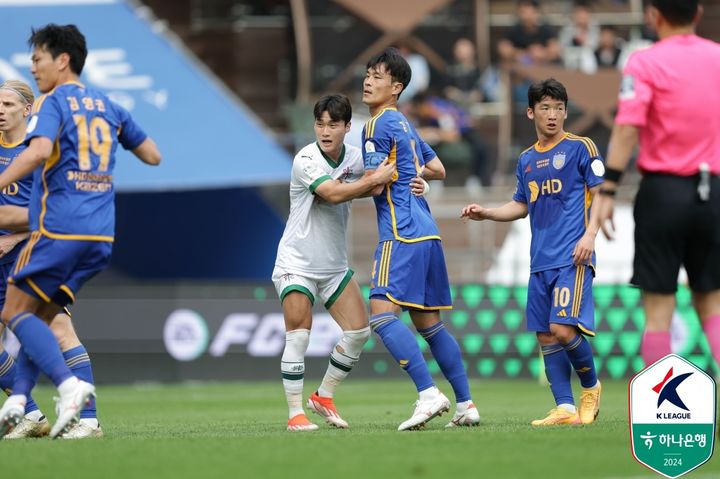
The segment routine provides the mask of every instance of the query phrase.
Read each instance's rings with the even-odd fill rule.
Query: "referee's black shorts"
[[[712,176],[710,201],[701,202],[697,190],[699,176],[683,177],[661,174],[644,174],[635,201],[634,211],[635,227],[635,253],[631,283],[649,292],[672,294],[676,292],[679,269],[682,263],[688,274],[690,288],[698,293],[720,289],[720,177]]]

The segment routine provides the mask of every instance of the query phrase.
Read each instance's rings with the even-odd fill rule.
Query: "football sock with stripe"
[[[89,383],[94,384],[94,380],[91,362],[85,347],[82,344],[78,346],[63,352],[63,356],[67,365],[75,376],[84,381]],[[96,419],[97,417],[95,397],[91,399],[87,406],[81,412],[80,419]]]
[[[431,351],[441,370],[453,389],[457,403],[469,401],[471,398],[467,376],[460,349],[456,340],[446,329],[444,323],[441,321],[429,328],[423,329],[418,329],[418,331],[428,343]]]
[[[26,312],[18,314],[9,321],[8,326],[17,337],[25,353],[38,368],[51,379],[56,386],[73,377],[72,373],[65,362],[55,337],[48,325],[32,313]],[[28,394],[29,390],[20,393],[14,389],[14,394]]]
[[[545,366],[545,371],[556,405],[563,405],[567,404],[574,405],[574,400],[571,385],[571,364],[560,342],[548,345],[542,345],[541,350]]]
[[[410,376],[418,391],[427,390],[435,385],[414,335],[407,326],[401,322],[396,314],[390,312],[373,315],[370,319],[370,326],[379,336],[387,349],[395,360]]]
[[[285,392],[289,410],[289,419],[304,412],[302,405],[302,398],[305,368],[304,359],[309,343],[310,330],[306,329],[299,329],[286,332],[286,342],[281,362],[281,370],[283,381],[283,385]]]
[[[4,390],[6,394],[10,395],[12,391],[17,371],[17,366],[14,360],[5,350],[0,353],[0,388]],[[39,408],[28,392],[28,394],[25,394],[27,399],[25,410],[26,415],[39,410]]]
[[[594,363],[592,348],[586,338],[582,334],[577,334],[569,343],[563,346],[566,353],[581,382],[582,388],[594,388],[597,384],[597,375]]]
[[[330,356],[328,368],[318,390],[318,395],[322,397],[333,397],[335,390],[340,382],[344,380],[357,362],[364,346],[371,333],[369,327],[357,330],[344,331],[343,335],[332,351]]]
[[[665,356],[671,353],[671,337],[669,331],[646,331],[643,334],[641,348],[641,355],[646,366],[648,366]]]

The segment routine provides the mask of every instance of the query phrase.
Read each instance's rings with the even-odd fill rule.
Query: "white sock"
[[[43,413],[39,410],[35,410],[31,412],[26,414],[25,417],[27,419],[34,422],[40,422],[41,419],[45,417]]]
[[[419,392],[419,400],[422,401],[427,401],[434,400],[438,395],[440,393],[438,388],[435,386],[433,386],[429,388]]]
[[[335,390],[341,381],[347,377],[350,371],[358,361],[363,348],[371,333],[370,327],[366,327],[358,330],[345,331],[343,335],[331,353],[328,368],[320,386],[318,389],[318,395],[322,397],[333,397]]]
[[[302,397],[305,367],[304,362],[304,356],[309,344],[309,339],[310,331],[305,328],[286,332],[286,342],[281,362],[281,370],[283,378],[283,385],[287,400],[289,411],[289,419],[304,412],[302,405]]]
[[[573,414],[577,412],[575,405],[571,404],[563,403],[565,404],[561,404],[557,406],[561,408],[562,408]]]
[[[468,401],[458,402],[456,406],[456,411],[459,413],[463,413],[467,410],[469,406],[473,404],[472,400],[466,400]]]
[[[94,429],[98,428],[99,424],[97,418],[81,418],[79,422],[81,423],[79,424],[83,424]]]

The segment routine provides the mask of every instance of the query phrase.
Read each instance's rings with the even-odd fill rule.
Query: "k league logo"
[[[636,375],[629,384],[630,417],[632,453],[637,461],[656,472],[668,478],[675,478],[687,473],[708,461],[712,455],[714,446],[716,411],[716,385],[714,380],[704,371],[682,357],[672,354],[661,359]]]

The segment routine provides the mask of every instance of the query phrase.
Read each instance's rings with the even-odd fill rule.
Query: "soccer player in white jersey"
[[[353,271],[348,267],[346,237],[346,230],[350,209],[349,200],[380,193],[395,173],[395,167],[385,162],[376,170],[364,174],[362,154],[358,148],[343,143],[350,128],[352,109],[347,96],[335,94],[322,97],[314,107],[316,142],[301,149],[294,158],[290,186],[290,213],[284,233],[280,241],[272,278],[282,304],[286,328],[286,343],[280,367],[289,409],[288,431],[314,431],[319,427],[309,421],[302,407],[302,398],[305,367],[304,358],[309,342],[313,305],[318,298],[344,332],[331,354],[328,367],[319,389],[307,400],[307,407],[324,418],[331,426],[347,429],[348,423],[340,417],[333,401],[335,389],[357,362],[370,333],[367,315],[358,284],[352,277]]]

